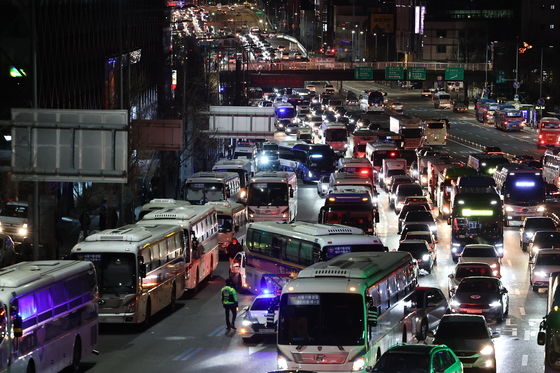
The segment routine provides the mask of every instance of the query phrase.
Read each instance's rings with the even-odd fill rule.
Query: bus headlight
[[[422,256],[422,260],[424,261],[428,261],[430,259],[430,255],[429,254],[425,254]]]
[[[277,359],[277,366],[279,370],[287,370],[288,368],[288,364],[286,358],[279,356]]]
[[[313,177],[313,173],[310,171],[308,171],[308,177]]]
[[[242,323],[242,325],[247,327],[248,326],[252,326],[252,322],[248,320],[243,320]]]
[[[494,301],[490,303],[489,306],[493,308],[501,306],[501,302],[499,301]],[[481,351],[481,354],[486,355],[491,353],[492,352],[488,353],[485,353]]]
[[[352,370],[355,371],[360,371],[364,369],[365,367],[365,359],[362,357],[361,357],[353,361]]]
[[[18,235],[23,237],[27,236],[28,232],[28,226],[27,224],[23,224],[23,226],[18,229]]]
[[[460,302],[459,302],[456,300],[451,300],[449,304],[452,307],[458,307],[460,306]]]
[[[445,206],[444,205],[443,210],[444,214],[450,214],[450,210],[449,207]]]
[[[544,212],[546,210],[545,206],[540,206],[537,208],[537,212]]]
[[[514,211],[513,207],[509,206],[506,206],[505,209],[506,212],[512,212]]]

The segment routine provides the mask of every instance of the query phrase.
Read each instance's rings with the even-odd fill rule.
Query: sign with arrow
[[[448,81],[463,81],[464,79],[464,68],[462,67],[447,67],[445,71],[445,80]]]

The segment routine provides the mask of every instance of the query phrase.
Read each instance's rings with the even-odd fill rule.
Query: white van
[[[380,186],[384,187],[388,192],[390,189],[393,176],[400,175],[406,175],[407,161],[401,158],[394,158],[390,159],[382,159],[382,173],[379,179]]]
[[[446,109],[452,109],[452,103],[450,95],[447,92],[443,91],[439,91],[441,92],[437,92],[434,96],[434,106],[435,108]]]

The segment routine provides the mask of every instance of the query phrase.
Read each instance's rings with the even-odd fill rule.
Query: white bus
[[[211,205],[206,205],[202,206],[185,206],[157,211],[147,215],[143,219],[136,224],[146,226],[155,224],[178,225],[183,230],[184,244],[184,261],[186,273],[186,277],[185,288],[189,290],[196,289],[203,280],[211,276],[218,264],[219,258],[218,235],[218,220],[216,209]]]
[[[384,352],[397,343],[407,341],[409,333],[401,322],[406,316],[404,298],[414,290],[417,284],[417,274],[414,261],[410,254],[402,252],[372,253],[361,252],[341,255],[323,263],[317,263],[301,271],[296,279],[286,284],[283,289],[280,302],[277,345],[278,351],[277,361],[279,369],[298,369],[320,372],[365,372],[372,367]]]
[[[248,226],[244,253],[240,253],[232,265],[232,279],[236,285],[256,293],[266,286],[265,275],[291,275],[295,277],[300,270],[316,262],[330,259],[342,253],[365,251],[385,251],[386,249],[377,237],[365,234],[363,230],[358,228],[335,224],[316,224],[304,222],[297,222],[290,224],[283,224],[272,222],[262,222],[258,223],[252,223]]]
[[[149,323],[151,316],[168,306],[173,306],[176,299],[183,294],[185,281],[184,248],[182,232],[178,225],[152,225],[148,226],[126,225],[119,228],[106,230],[93,234],[72,248],[72,259],[94,262],[97,273],[100,294],[99,307],[99,318],[101,323]]]
[[[247,224],[248,224],[247,215],[247,209],[245,205],[240,203],[218,202],[208,202],[207,205],[214,207],[217,213],[218,227],[218,242],[220,250],[223,252],[235,237],[239,242],[245,236]]]
[[[249,221],[271,221],[290,222],[296,219],[297,211],[297,177],[295,173],[289,172],[272,171],[268,172],[263,171],[256,173],[249,183],[247,194],[247,202]]]
[[[367,188],[373,201],[377,204],[377,191],[375,185],[374,185],[370,175],[366,174],[353,173],[345,172],[337,172],[331,174],[329,186],[329,193],[332,193],[336,188],[345,187],[354,187]]]
[[[423,123],[423,145],[436,146],[445,146],[447,139],[447,127],[445,122],[440,120],[424,120]]]
[[[18,263],[0,270],[0,333],[2,340],[0,344],[0,372],[27,372],[56,373],[69,366],[74,371],[78,371],[81,358],[93,352],[97,343],[98,335],[98,305],[97,286],[94,266],[90,263],[71,261],[39,261]]]
[[[253,161],[246,159],[234,159],[230,160],[226,159],[221,159],[216,162],[212,169],[213,172],[234,172],[239,175],[241,187],[244,188],[247,186],[248,181],[254,172],[254,166]]]
[[[238,174],[233,172],[197,172],[187,179],[185,183],[185,199],[193,205],[202,205],[207,202],[216,201],[224,201],[239,202],[241,191],[241,182]]]
[[[150,202],[142,206],[141,206],[140,210],[137,215],[137,220],[141,219],[147,214],[154,211],[162,209],[167,208],[178,206],[190,205],[191,204],[187,201],[171,199],[151,199]]]

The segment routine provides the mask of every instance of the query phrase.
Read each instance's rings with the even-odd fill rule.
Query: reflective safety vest
[[[224,286],[221,290],[222,300],[222,304],[225,305],[233,305],[237,303],[238,302],[236,290],[232,287],[228,286]]]

